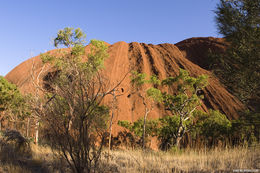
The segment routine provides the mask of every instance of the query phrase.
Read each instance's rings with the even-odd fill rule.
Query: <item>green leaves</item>
[[[136,86],[136,87],[140,87],[146,83],[151,84],[158,86],[161,85],[161,82],[156,75],[154,75],[150,76],[150,79],[149,80],[145,79],[147,78],[147,75],[144,73],[139,73],[136,71],[132,71],[131,74],[132,72],[131,76],[131,80],[132,84]]]
[[[130,129],[131,124],[129,123],[131,122],[125,121],[120,121],[119,119],[118,124],[118,125],[127,129]]]
[[[43,63],[45,64],[46,63],[50,63],[51,62],[56,58],[47,53],[43,53],[45,54],[40,54],[40,57]]]
[[[131,80],[132,84],[136,85],[136,87],[140,87],[141,86],[147,82],[147,80],[145,80],[146,76],[146,74],[144,73],[139,73],[136,71],[132,71]]]
[[[150,80],[148,82],[150,83],[158,86],[161,85],[161,81],[158,79],[156,75],[152,75],[150,78]]]
[[[185,69],[180,69],[179,74],[175,77],[169,77],[161,81],[154,75],[150,77],[150,80],[146,80],[146,74],[133,71],[131,78],[131,82],[138,87],[140,87],[146,83],[154,84],[157,88],[153,87],[148,88],[146,92],[148,97],[152,98],[155,102],[163,103],[166,109],[172,111],[173,114],[182,112],[181,114],[185,114],[184,112],[190,112],[199,105],[200,97],[198,97],[197,92],[205,87],[208,83],[207,79],[207,75],[201,75],[196,78],[189,75],[188,71],[184,70]],[[163,92],[159,89],[157,87],[172,87],[175,83],[177,86],[177,90],[175,93]]]
[[[72,48],[71,53],[71,55],[76,57],[83,56],[85,54],[85,50],[83,45],[76,45]]]
[[[214,111],[210,110],[209,117],[206,119],[204,121],[202,125],[202,133],[206,138],[211,137],[216,138],[220,138],[226,136],[228,136],[229,132],[231,128],[231,122],[227,119],[225,115],[220,113],[219,111]]]
[[[177,87],[177,89],[179,93],[186,92],[186,90],[195,91],[199,89],[202,89],[208,84],[207,80],[208,76],[206,75],[200,75],[199,77],[195,78],[190,76],[187,70],[180,69],[179,75],[175,77],[169,77],[165,79],[162,81],[162,85],[169,86],[171,86],[176,83]]]
[[[175,94],[167,93],[166,92],[162,94],[163,96],[163,102],[167,110],[173,111],[174,114],[179,112],[180,113],[179,111],[184,112],[189,112],[191,111],[199,105],[200,98],[198,97],[197,92],[202,89],[208,84],[207,79],[208,78],[206,75],[202,75],[196,78],[190,76],[188,72],[186,70],[180,69],[180,71],[179,75],[175,77],[171,77],[167,78],[162,81],[162,85],[166,85],[166,86],[170,87],[174,84],[178,85],[177,86],[177,91]]]
[[[51,113],[56,115],[57,119],[60,118],[67,123],[74,116],[78,119],[83,118],[94,123],[93,126],[103,127],[104,125],[105,118],[108,114],[108,109],[99,103],[101,98],[100,95],[103,94],[101,90],[103,84],[100,76],[97,76],[97,72],[103,67],[104,61],[108,56],[107,50],[108,48],[106,44],[102,41],[92,39],[90,43],[91,51],[85,59],[85,48],[84,44],[86,35],[79,29],[75,29],[67,27],[59,31],[54,41],[54,46],[56,47],[60,45],[70,48],[68,49],[60,49],[56,52],[52,54],[50,53],[41,54],[41,59],[43,63],[48,63],[53,67],[53,71],[48,73],[45,77],[44,82],[49,85],[49,89],[44,90],[46,96],[44,99],[48,101],[48,105],[45,106],[46,111],[54,111]],[[54,95],[56,96],[49,102],[48,99]]]
[[[0,76],[0,111],[3,111],[7,109],[11,106],[14,106],[19,103],[16,103],[21,101],[22,97],[19,91],[16,86],[16,85],[9,83],[4,77]]]
[[[177,80],[177,78],[175,77],[169,77],[167,78],[163,80],[162,80],[161,84],[164,85],[168,85],[169,86],[176,82]]]
[[[141,118],[136,121],[132,123],[131,123],[127,121],[118,121],[118,125],[127,129],[132,132],[137,136],[140,137],[142,137],[143,133],[143,125],[144,121],[143,118]],[[157,130],[158,122],[157,120],[146,120],[146,137],[153,136],[155,136],[157,134]]]
[[[62,45],[71,49],[62,49],[58,50],[55,54],[46,53],[41,55],[40,57],[43,63],[49,63],[58,71],[58,75],[55,76],[55,80],[53,79],[51,85],[56,85],[62,87],[61,85],[65,83],[69,84],[73,81],[71,81],[72,76],[80,73],[85,76],[87,80],[91,79],[96,75],[97,71],[104,67],[104,62],[108,55],[107,51],[108,47],[103,41],[95,40],[91,40],[90,44],[91,48],[91,52],[88,54],[86,59],[84,58],[85,52],[85,46],[83,45],[85,37],[85,34],[79,29],[67,28],[63,28],[65,29],[59,31],[55,39],[54,46]]]
[[[195,83],[192,85],[195,87],[201,89],[207,86],[208,84],[208,79],[207,81],[208,77],[207,75],[200,75],[197,79],[196,77]]]
[[[83,45],[85,42],[86,35],[82,32],[80,28],[78,28],[74,30],[74,28],[67,27],[62,30],[59,30],[57,36],[54,40],[54,46],[57,47],[60,45],[63,45],[67,47],[71,47],[77,45]]]
[[[195,111],[194,114],[194,120],[190,128],[190,134],[194,140],[199,138],[203,142],[210,147],[213,147],[217,145],[220,140],[222,142],[222,144],[227,145],[227,141],[228,141],[231,134],[232,138],[234,136],[231,131],[232,127],[232,122],[227,119],[226,116],[218,111],[214,110],[209,110],[209,114],[201,111]]]
[[[104,67],[104,62],[106,58],[108,58],[109,54],[108,56],[107,50],[108,48],[103,41],[95,40],[91,40],[91,52],[88,56],[88,59],[86,63],[86,67],[91,73],[95,73],[96,72],[100,69]]]
[[[146,74],[140,73],[134,71],[132,72],[131,81],[138,89],[145,84],[153,84],[155,87],[149,87],[146,91],[147,96],[153,99],[153,101],[163,104],[166,111],[168,111],[171,115],[164,118],[160,119],[159,137],[162,143],[162,148],[166,148],[170,147],[176,143],[178,145],[176,141],[180,141],[186,131],[189,123],[193,117],[193,113],[200,104],[201,97],[198,96],[198,91],[204,88],[207,84],[207,75],[202,75],[196,78],[189,75],[188,71],[180,68],[179,74],[175,77],[169,77],[161,81],[155,75],[151,76],[149,80],[146,79]],[[131,131],[135,131],[134,127],[139,127],[138,122],[134,122],[133,125],[125,122],[125,123],[120,122],[121,125],[127,128]],[[138,135],[140,133],[134,132]],[[176,85],[176,87],[173,86]]]
[[[152,87],[150,88],[146,91],[148,96],[150,97],[157,102],[161,103],[163,100],[164,99],[163,96],[162,92],[158,89]]]
[[[8,111],[9,113],[7,117],[4,118],[9,118],[13,117],[13,116],[17,118],[24,119],[25,116],[29,115],[28,105],[26,105],[25,100],[26,99],[20,92],[17,88],[16,85],[9,83],[4,77],[0,76],[0,112],[3,111]]]
[[[234,138],[239,140],[235,142],[246,144],[248,143],[250,145],[257,141],[259,142],[260,138],[259,139],[260,133],[260,128],[259,130],[260,122],[260,113],[253,113],[248,110],[236,120],[232,120],[232,127],[231,131],[233,139]]]
[[[257,111],[258,107],[251,103],[255,102],[259,103],[260,99],[260,94],[259,90],[260,82],[259,78],[260,76],[260,48],[259,44],[260,36],[260,20],[259,16],[260,6],[260,0],[245,0],[227,1],[221,0],[215,12],[216,14],[216,22],[218,29],[219,33],[223,35],[229,44],[229,46],[224,54],[214,56],[218,64],[214,69],[217,75],[221,77],[222,81],[229,89],[235,95],[243,102],[256,111]]]

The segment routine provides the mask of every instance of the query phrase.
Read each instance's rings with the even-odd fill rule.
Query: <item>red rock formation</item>
[[[140,71],[150,75],[154,74],[158,75],[160,79],[170,76],[174,76],[179,73],[179,68],[183,68],[189,71],[192,76],[197,76],[203,74],[207,74],[209,77],[209,85],[204,90],[205,99],[204,97],[201,108],[205,111],[209,109],[217,109],[226,114],[229,119],[237,118],[239,110],[243,109],[242,103],[225,89],[220,82],[211,72],[201,68],[204,67],[203,62],[207,56],[205,54],[209,47],[215,50],[220,50],[224,49],[225,45],[222,39],[210,38],[193,38],[181,42],[175,45],[173,44],[162,44],[156,45],[132,42],[134,43],[118,42],[109,46],[109,52],[110,56],[105,63],[105,70],[111,82],[112,83],[116,83],[123,78],[124,75],[132,69]],[[122,83],[120,87],[125,94],[119,97],[118,98],[118,109],[116,110],[115,123],[119,120],[127,120],[134,121],[143,116],[144,110],[141,99],[137,94],[133,94],[133,89],[130,83],[130,79],[128,76]],[[40,58],[37,56],[22,63],[6,75],[6,79],[18,86],[23,93],[33,92],[32,81],[30,75],[33,63],[35,64],[35,68],[39,70],[42,65]],[[165,111],[161,108],[157,107],[149,114],[149,118],[157,118],[165,115]],[[117,127],[114,132],[117,132],[121,129]],[[86,49],[87,53],[89,49],[87,45]]]
[[[227,46],[227,43],[225,43],[223,38],[205,37],[199,37],[197,38],[192,38],[184,40],[176,44],[175,45],[179,48],[183,55],[184,56],[195,64],[199,65],[201,68],[208,69],[208,56],[211,50],[213,52],[223,53],[225,50]]]

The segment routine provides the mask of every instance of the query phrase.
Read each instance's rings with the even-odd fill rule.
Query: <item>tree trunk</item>
[[[7,123],[7,127],[9,130],[10,125],[10,121],[8,119]]]
[[[110,122],[109,135],[109,152],[111,148],[111,144],[112,132],[112,127],[114,114],[114,110],[112,110],[112,113]]]
[[[145,134],[146,130],[145,132],[146,128],[146,119],[149,112],[150,111],[146,108],[148,107],[145,108],[145,113],[143,125],[143,129],[142,142],[142,147],[144,150],[145,146],[145,141],[146,143],[145,138],[145,136],[146,132]]]
[[[180,148],[180,145],[181,137],[177,136],[176,140],[176,144],[175,144],[177,148]]]
[[[109,136],[108,145],[109,151],[111,148],[111,144],[112,132],[112,128],[114,115],[114,111],[112,111],[112,114],[109,127]]]
[[[38,119],[36,123],[35,134],[35,144],[38,145],[39,139],[39,122]]]
[[[17,125],[16,121],[13,121],[13,129],[16,130],[17,130]]]
[[[177,134],[176,138],[176,142],[175,146],[178,148],[180,148],[180,142],[185,132],[185,127],[183,125],[183,120],[180,116],[180,121]]]
[[[30,134],[30,118],[28,118],[26,128],[26,137],[28,138]]]
[[[110,157],[111,144],[112,136],[112,129],[114,114],[114,108],[115,104],[114,106],[115,102],[114,104],[116,98],[115,93],[115,91],[113,91],[113,98],[112,109],[112,113],[110,121],[109,132],[109,153],[108,153]]]

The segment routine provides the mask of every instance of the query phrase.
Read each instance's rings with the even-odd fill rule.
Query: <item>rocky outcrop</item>
[[[200,108],[207,112],[209,108],[219,110],[226,115],[230,119],[238,118],[238,113],[244,106],[238,99],[229,93],[221,83],[207,68],[203,63],[207,57],[207,52],[210,48],[215,51],[223,51],[226,46],[223,39],[211,38],[192,38],[175,44],[162,44],[156,45],[134,42],[130,43],[122,42],[118,42],[112,45],[109,45],[109,53],[110,57],[105,62],[105,73],[110,80],[111,84],[116,83],[123,78],[124,75],[131,70],[138,70],[149,75],[156,74],[161,79],[178,74],[180,68],[186,69],[193,76],[198,76],[202,74],[207,74],[209,77],[209,85],[203,90],[205,97]],[[118,103],[116,112],[115,121],[120,120],[127,120],[134,121],[143,116],[144,112],[144,108],[142,104],[142,100],[134,91],[134,89],[130,83],[130,79],[128,76],[122,83],[120,87],[123,94],[122,96],[118,97]],[[31,70],[33,65],[38,72],[42,65],[39,55],[30,59],[20,64],[5,76],[9,81],[17,85],[23,93],[34,92],[32,85]],[[149,115],[150,118],[157,118],[166,114],[162,107],[157,106]],[[86,52],[89,52],[89,46],[86,46]],[[50,52],[55,54],[55,49]],[[120,128],[116,128],[115,132],[121,129]]]

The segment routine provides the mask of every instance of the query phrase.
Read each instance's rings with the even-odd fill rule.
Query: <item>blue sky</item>
[[[0,75],[5,75],[16,66],[27,59],[54,48],[52,42],[52,40],[59,29],[67,27],[81,28],[87,35],[87,40],[94,39],[103,40],[111,44],[119,41],[132,42],[140,42],[156,44],[165,43],[175,43],[191,37],[206,37],[208,36],[221,37],[217,32],[214,20],[214,11],[218,0],[0,0]]]

